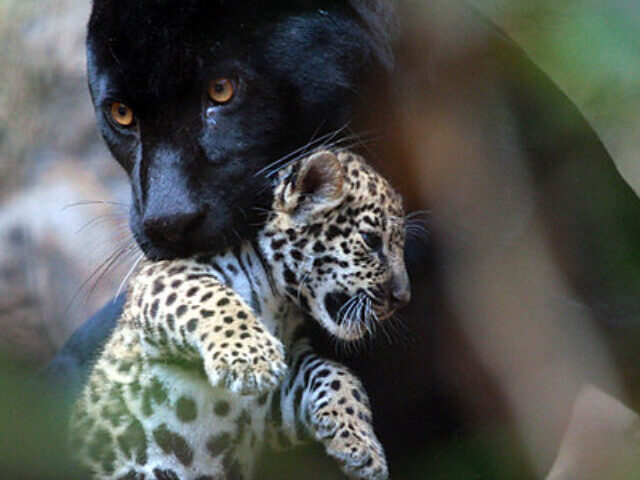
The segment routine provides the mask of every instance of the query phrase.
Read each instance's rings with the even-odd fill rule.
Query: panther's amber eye
[[[212,101],[218,104],[224,104],[229,102],[234,97],[236,86],[233,80],[226,78],[218,78],[209,83],[208,94]]]
[[[132,109],[122,103],[118,102],[113,102],[111,106],[110,112],[113,120],[119,125],[124,127],[128,127],[132,125],[134,120],[134,115]]]

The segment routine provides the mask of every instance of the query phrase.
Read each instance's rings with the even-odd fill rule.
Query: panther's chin
[[[133,237],[139,247],[147,258],[153,261],[170,260],[193,257],[201,255],[215,255],[219,253],[227,247],[226,237],[222,235],[214,240],[210,241],[205,244],[197,244],[186,241],[181,245],[165,245],[160,242],[154,242],[144,234],[132,228]]]

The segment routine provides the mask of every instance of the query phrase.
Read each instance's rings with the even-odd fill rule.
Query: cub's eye
[[[209,83],[208,94],[212,101],[218,104],[224,104],[229,102],[234,96],[236,88],[236,83],[234,80],[226,78],[218,78]]]
[[[134,115],[132,109],[122,103],[118,102],[112,102],[110,109],[110,113],[113,120],[119,125],[123,127],[128,127],[132,125],[134,121]]]
[[[366,232],[361,232],[361,236],[366,245],[371,249],[375,251],[379,251],[382,247],[382,238],[378,235],[374,233]]]

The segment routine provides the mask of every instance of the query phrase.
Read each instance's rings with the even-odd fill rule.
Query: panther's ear
[[[296,179],[287,201],[287,210],[296,217],[330,208],[342,199],[344,180],[344,170],[336,155],[329,151],[321,151],[313,154],[301,161]]]

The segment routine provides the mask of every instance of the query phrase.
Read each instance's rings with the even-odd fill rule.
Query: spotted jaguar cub
[[[404,216],[399,196],[362,158],[351,153],[322,151],[296,162],[281,171],[275,184],[272,210],[256,240],[216,256],[148,263],[142,266],[130,283],[128,299],[117,327],[97,361],[72,418],[72,445],[76,456],[98,479],[178,479],[191,480],[252,478],[254,463],[265,441],[281,448],[310,438],[320,441],[351,478],[384,479],[388,476],[383,450],[374,433],[368,399],[359,380],[344,366],[316,355],[304,334],[306,324],[316,321],[335,337],[347,341],[359,339],[410,299],[409,283],[403,260]]]

